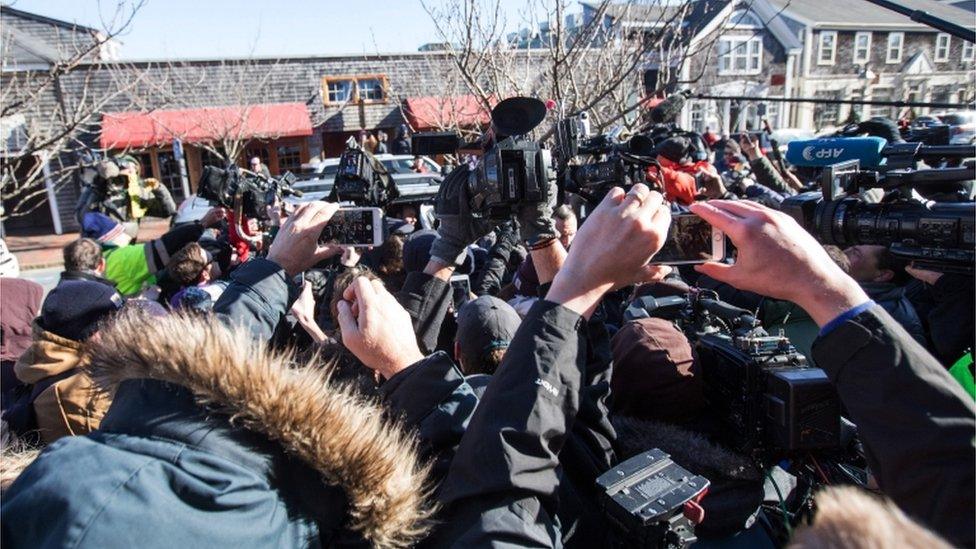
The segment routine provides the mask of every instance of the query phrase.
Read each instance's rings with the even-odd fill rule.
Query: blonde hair
[[[889,500],[871,495],[862,490],[849,486],[826,489],[815,497],[817,511],[813,524],[798,531],[790,545],[792,549],[897,549],[947,549],[952,547],[936,534],[917,523],[898,508]]]

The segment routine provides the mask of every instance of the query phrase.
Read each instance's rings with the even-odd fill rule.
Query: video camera
[[[556,130],[556,149],[560,163],[559,178],[564,190],[598,202],[612,186],[627,186],[644,180],[644,169],[653,164],[654,144],[646,136],[636,135],[625,141],[620,140],[620,131],[591,136],[588,115],[584,112],[578,115],[559,120]],[[569,163],[581,155],[590,155],[594,160],[588,163],[574,164]]]
[[[676,321],[694,347],[703,374],[704,390],[710,411],[720,424],[718,441],[728,448],[751,457],[766,465],[798,453],[839,447],[841,439],[840,403],[835,391],[824,371],[808,364],[783,335],[770,336],[750,312],[720,301],[714,292],[707,290],[693,290],[684,296],[637,298],[625,311],[624,320],[655,317]]]
[[[974,229],[976,206],[973,202],[936,202],[920,198],[915,191],[926,192],[949,188],[962,182],[976,180],[976,170],[971,165],[957,168],[916,170],[908,168],[880,172],[860,169],[858,160],[830,165],[822,174],[821,192],[807,192],[785,199],[781,209],[790,215],[822,243],[844,247],[861,244],[884,245],[896,256],[921,268],[944,272],[973,274],[976,261]],[[880,203],[868,203],[858,194],[869,189],[881,189],[887,193]]]
[[[535,98],[513,97],[500,102],[491,111],[491,128],[477,144],[462,145],[459,136],[449,132],[423,133],[415,134],[412,139],[412,151],[414,155],[455,154],[462,150],[477,150],[481,158],[473,177],[469,179],[470,207],[474,215],[492,219],[504,219],[510,217],[519,204],[544,202],[550,199],[550,183],[555,177],[549,150],[526,137],[546,116],[546,105]]]
[[[223,169],[212,166],[204,166],[198,189],[198,196],[214,204],[236,211],[240,207],[240,213],[248,218],[263,221],[269,220],[267,207],[283,197],[290,196],[300,197],[303,193],[291,187],[296,177],[288,171],[279,178],[265,178],[249,172],[243,173],[235,164]]]
[[[399,196],[399,192],[385,166],[370,153],[358,145],[351,137],[347,143],[347,147],[341,155],[338,170],[328,199],[333,202],[350,201],[359,206],[372,207],[384,207]]]

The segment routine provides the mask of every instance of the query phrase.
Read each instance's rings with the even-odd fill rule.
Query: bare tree
[[[586,22],[577,16],[569,17],[570,0],[532,0],[526,4],[519,25],[522,31],[511,33],[498,0],[452,0],[435,7],[423,1],[424,8],[432,19],[461,82],[488,109],[496,99],[516,95],[524,95],[555,100],[560,115],[568,116],[587,111],[595,129],[601,131],[617,124],[630,128],[638,125],[645,98],[676,82],[678,69],[692,50],[687,44],[694,29],[684,24],[696,4],[689,0],[681,2],[659,0],[618,2],[603,0],[593,5]],[[645,90],[643,75],[649,68],[658,72],[655,89]],[[556,117],[550,117],[538,132],[544,139],[551,134]]]
[[[46,195],[72,179],[79,167],[71,152],[88,147],[101,114],[106,107],[137,84],[142,75],[133,75],[133,79],[118,86],[106,87],[99,85],[95,72],[90,69],[98,65],[114,47],[114,39],[125,33],[144,4],[143,0],[117,2],[110,18],[102,19],[102,29],[96,32],[59,32],[59,43],[44,45],[47,51],[40,53],[49,63],[45,69],[30,67],[21,69],[5,54],[3,60],[4,71],[0,91],[0,119],[4,127],[3,136],[5,141],[0,148],[0,172],[2,176],[0,195],[6,207],[0,216],[0,220],[26,215],[46,202]],[[6,29],[4,33],[4,51],[11,51],[10,46],[20,38],[16,29]],[[79,92],[69,94],[61,92],[66,83]]]

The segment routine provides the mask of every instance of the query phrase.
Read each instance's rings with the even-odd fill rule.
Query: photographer
[[[976,423],[974,404],[938,362],[880,307],[875,304],[852,278],[845,275],[813,238],[789,216],[746,201],[734,202],[717,201],[693,205],[692,211],[726,233],[739,250],[735,264],[709,263],[695,267],[697,271],[737,287],[793,302],[804,308],[822,329],[812,351],[816,364],[827,372],[852,420],[857,424],[869,464],[883,492],[902,509],[954,543],[966,546],[974,545],[974,471]]]

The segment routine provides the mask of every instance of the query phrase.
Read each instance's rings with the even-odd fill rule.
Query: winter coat
[[[99,430],[85,437],[67,437],[48,447],[10,487],[0,508],[1,542],[15,546],[168,547],[317,547],[364,540],[379,547],[405,546],[419,539],[427,530],[426,475],[408,435],[388,420],[386,413],[345,386],[333,383],[318,364],[292,365],[286,357],[267,352],[266,339],[256,339],[239,324],[259,330],[287,311],[290,279],[272,262],[257,260],[239,267],[236,279],[214,307],[235,329],[207,318],[174,315],[150,320],[136,311],[122,315],[92,343],[90,370],[98,385],[117,388],[115,399]]]
[[[861,283],[862,287],[869,297],[881,306],[893,318],[917,341],[924,346],[926,342],[925,333],[920,319],[913,306],[905,294],[905,288],[889,283],[875,283]]]
[[[827,373],[851,419],[857,426],[868,464],[878,480],[881,490],[905,512],[955,544],[971,548],[976,542],[976,516],[972,513],[976,502],[976,474],[972,465],[976,459],[976,405],[933,356],[912,338],[882,307],[873,306],[815,340],[812,350],[814,361]]]
[[[14,367],[16,376],[34,396],[32,406],[37,428],[41,439],[46,445],[62,437],[87,434],[97,429],[112,400],[111,394],[97,387],[83,368],[82,344],[45,330],[36,321],[33,326],[33,342]]]
[[[39,313],[44,292],[43,288],[35,282],[28,280],[16,278],[0,277],[0,307],[3,311],[0,317],[0,360],[7,361],[16,361],[23,352],[31,345],[32,337],[31,323]]]
[[[539,300],[525,318],[475,412],[461,441],[441,490],[442,512],[439,518],[441,524],[428,544],[435,547],[488,546],[562,547],[560,522],[558,518],[560,455],[579,409],[581,388],[586,372],[584,320],[580,315],[555,303]]]

